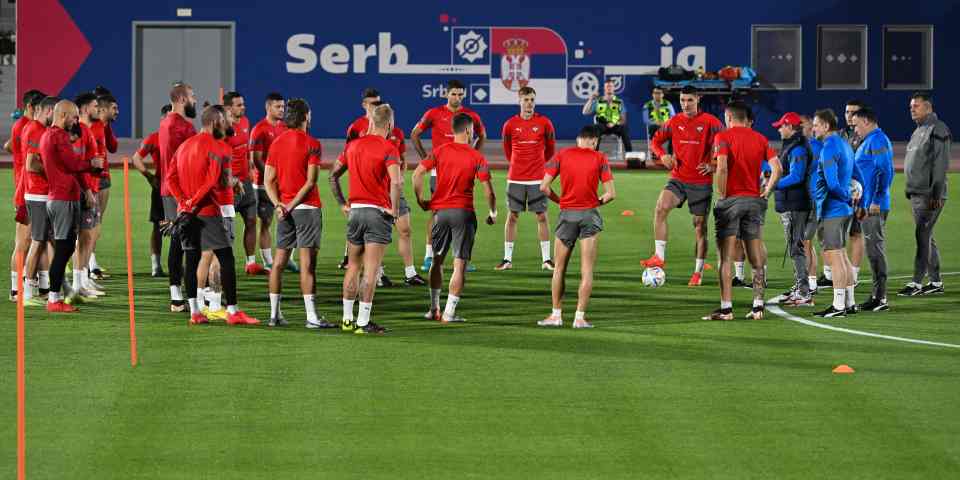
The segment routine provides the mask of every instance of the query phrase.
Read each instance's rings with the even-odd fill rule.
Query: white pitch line
[[[960,345],[922,340],[892,336],[856,330],[829,325],[798,317],[786,312],[777,306],[766,306],[767,310],[787,320],[818,328],[834,331],[863,336],[903,342],[926,345],[960,349]]]

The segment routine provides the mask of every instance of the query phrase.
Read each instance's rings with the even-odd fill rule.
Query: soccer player
[[[581,278],[573,328],[592,328],[592,324],[586,320],[585,313],[592,292],[594,264],[597,256],[599,235],[604,226],[597,207],[610,203],[616,196],[613,178],[606,156],[596,150],[600,134],[593,125],[582,128],[577,138],[577,146],[567,148],[559,152],[547,165],[540,188],[550,199],[559,204],[561,209],[557,224],[555,246],[557,264],[552,276],[552,312],[548,317],[538,322],[538,326],[553,327],[562,327],[562,302],[565,289],[565,274],[575,245],[580,242]],[[561,179],[562,196],[558,196],[550,187],[557,175]],[[598,183],[603,185],[603,195],[597,196]]]
[[[271,143],[282,133],[287,129],[283,122],[284,110],[284,98],[280,93],[272,92],[267,95],[265,101],[265,117],[254,126],[250,134],[250,151],[252,160],[256,169],[254,173],[254,187],[257,191],[257,211],[260,219],[259,244],[261,255],[264,263],[262,268],[254,264],[248,263],[245,270],[248,275],[254,275],[267,274],[273,265],[271,225],[274,214],[274,206],[263,187],[264,171]],[[286,268],[290,271],[296,273],[299,269],[294,261],[290,259]]]
[[[447,104],[429,109],[424,114],[411,133],[411,139],[422,162],[429,156],[421,141],[421,136],[427,129],[431,129],[431,149],[434,150],[443,144],[452,142],[454,137],[452,130],[452,117],[457,113],[461,112],[466,113],[472,117],[474,121],[475,142],[473,146],[476,150],[481,151],[486,138],[484,126],[478,114],[467,107],[463,106],[463,100],[465,96],[465,87],[463,83],[457,80],[449,80],[446,86],[446,92]],[[429,216],[426,230],[426,241],[424,261],[420,271],[429,271],[434,254],[431,240],[433,216]],[[436,171],[431,171],[431,191],[433,191],[436,183],[435,177]],[[472,268],[468,265],[468,271]]]
[[[432,235],[434,257],[430,269],[431,306],[425,317],[445,323],[466,321],[455,313],[460,300],[465,283],[466,267],[471,257],[478,223],[474,209],[473,189],[476,180],[482,182],[489,208],[486,224],[493,225],[496,220],[496,199],[491,182],[488,165],[482,154],[471,147],[474,133],[474,124],[471,115],[459,113],[452,118],[454,141],[437,148],[416,169],[413,175],[414,189],[418,204],[425,210],[432,210],[435,219]],[[443,280],[443,265],[447,254],[453,251],[453,272],[449,281],[447,301],[443,313],[440,313],[440,297]],[[436,171],[436,189],[429,200],[423,200],[423,175],[432,170]]]
[[[342,156],[335,163],[331,170],[330,181],[334,195],[343,212],[348,215],[347,238],[350,243],[348,254],[348,263],[343,282],[343,313],[341,329],[359,334],[383,334],[387,330],[370,320],[375,287],[386,245],[391,242],[392,227],[397,218],[400,194],[403,187],[403,178],[400,173],[399,154],[394,144],[387,139],[394,126],[393,110],[387,105],[381,105],[374,110],[371,132],[367,135],[351,142]],[[349,179],[349,201],[344,197],[339,179],[348,169],[351,173]],[[359,313],[354,323],[353,306],[359,290],[360,298]],[[362,267],[364,276],[357,286]]]
[[[95,239],[95,229],[100,219],[98,199],[101,171],[98,167],[84,174],[86,184],[85,201],[81,202],[79,232],[74,262],[72,289],[74,293],[67,299],[67,303],[82,302],[105,295],[104,289],[90,278],[88,265]],[[96,95],[91,92],[78,95],[74,101],[79,110],[79,129],[81,133],[75,146],[83,148],[86,161],[94,157],[105,158],[105,146],[97,140],[90,127],[100,114]]]
[[[205,109],[202,115],[202,131],[184,141],[169,164],[166,179],[169,191],[178,203],[178,224],[186,218],[191,219],[182,240],[187,263],[184,277],[191,317],[190,324],[204,324],[209,322],[201,312],[198,299],[197,276],[202,251],[211,249],[219,261],[228,313],[226,321],[228,325],[254,325],[260,322],[238,308],[237,303],[235,261],[233,253],[233,219],[223,218],[221,207],[232,207],[232,199],[227,202],[222,199],[225,190],[231,189],[230,181],[231,147],[221,140],[226,137],[226,118],[220,110],[212,106]]]
[[[171,170],[171,162],[176,151],[183,142],[197,133],[190,119],[197,117],[196,100],[192,87],[183,83],[173,85],[170,94],[172,110],[166,114],[160,123],[158,131],[158,147],[160,154],[160,162],[157,168],[157,172],[161,180],[160,191],[166,222],[174,222],[178,216],[176,200],[169,189],[168,175]],[[181,239],[176,235],[172,235],[168,255],[169,284],[171,301],[169,309],[173,312],[182,312],[186,310],[186,304],[180,288],[183,277],[183,251]]]
[[[282,272],[294,249],[300,253],[300,286],[306,312],[306,327],[311,329],[336,327],[317,315],[315,305],[315,279],[316,253],[320,245],[322,230],[322,205],[316,186],[321,164],[321,143],[308,134],[311,118],[310,106],[304,99],[292,99],[286,104],[284,122],[288,129],[274,140],[269,150],[265,170],[265,187],[271,202],[276,205],[277,227],[276,263],[270,273],[269,290],[271,313],[268,326],[284,326],[288,323],[282,316],[280,307],[282,287]]]
[[[30,245],[30,234],[29,219],[26,202],[23,196],[24,183],[22,179],[24,166],[24,143],[22,139],[22,131],[33,119],[35,109],[46,96],[37,90],[29,90],[23,97],[23,114],[13,125],[11,129],[11,138],[4,147],[13,155],[13,167],[14,195],[13,202],[16,210],[15,221],[15,242],[14,249],[11,255],[10,268],[11,287],[9,301],[17,301],[18,283],[17,259],[18,255],[27,256]]]
[[[413,286],[426,285],[426,281],[417,273],[413,260],[409,204],[401,191],[399,211],[400,216],[395,224],[398,235],[397,247],[404,264],[405,285]],[[367,114],[356,119],[349,127],[347,133],[347,143],[368,133],[370,129],[370,120],[374,108],[382,103],[378,90],[369,88],[363,91],[362,106]],[[400,128],[394,127],[388,139],[396,145],[400,156],[401,173],[406,171],[404,134]],[[381,266],[380,280],[378,286],[388,286],[392,284],[383,272]],[[349,245],[345,245],[345,254],[340,269],[346,268],[347,260],[346,251]]]
[[[104,157],[104,169],[100,175],[97,195],[99,219],[94,230],[94,239],[88,264],[91,278],[95,280],[102,280],[107,276],[98,265],[95,252],[97,243],[101,235],[102,225],[108,204],[111,185],[111,178],[109,167],[108,153],[117,153],[118,147],[118,142],[112,128],[112,123],[119,116],[118,102],[104,87],[98,87],[93,91],[97,96],[98,111],[97,118],[90,126]]]
[[[102,158],[95,156],[88,156],[81,150],[75,150],[74,143],[81,133],[78,128],[79,116],[78,107],[72,102],[63,99],[55,105],[52,124],[42,136],[39,149],[44,171],[49,183],[48,200],[46,206],[55,244],[54,255],[51,265],[50,276],[50,291],[48,297],[47,311],[54,313],[68,313],[77,312],[76,308],[64,303],[61,291],[63,284],[66,265],[74,251],[80,222],[82,191],[88,202],[93,195],[84,190],[86,186],[82,174],[94,168],[101,168],[103,163]]]
[[[664,267],[668,230],[667,218],[672,209],[682,207],[685,201],[692,215],[696,238],[696,258],[694,271],[687,285],[700,286],[708,248],[707,235],[707,221],[712,195],[712,173],[711,156],[715,136],[723,127],[719,119],[710,114],[699,110],[699,94],[695,87],[687,86],[682,89],[680,96],[682,113],[671,118],[656,134],[652,142],[651,149],[671,171],[671,177],[658,198],[654,218],[655,252],[650,258],[641,262],[644,267]],[[664,150],[664,144],[667,140],[672,145],[673,155]]]
[[[776,152],[769,146],[767,139],[749,126],[748,115],[749,107],[742,102],[736,101],[728,104],[725,111],[726,130],[717,134],[714,140],[717,167],[715,175],[717,202],[714,208],[716,233],[721,263],[719,273],[721,292],[721,306],[703,319],[708,320],[733,320],[731,264],[736,244],[741,241],[746,241],[746,254],[753,269],[753,306],[746,319],[762,320],[764,311],[765,265],[766,261],[761,232],[767,205],[767,198],[780,178],[781,168]],[[769,179],[761,191],[761,178],[764,159],[768,162],[771,171]]]
[[[547,196],[539,189],[544,176],[545,164],[552,158],[555,148],[555,131],[551,122],[547,117],[535,112],[536,91],[531,86],[523,86],[518,91],[520,113],[508,119],[502,127],[503,148],[506,158],[510,164],[507,179],[507,202],[509,213],[506,220],[504,232],[504,258],[494,269],[505,270],[512,268],[512,259],[518,219],[521,212],[528,210],[536,215],[542,260],[541,269],[554,271],[554,264],[551,258],[549,226],[547,215]]]
[[[134,154],[132,158],[133,166],[144,176],[151,188],[151,200],[149,217],[152,227],[150,244],[151,256],[151,276],[155,278],[166,276],[161,265],[162,240],[163,236],[160,229],[160,223],[164,221],[163,205],[160,193],[160,157],[158,145],[158,132],[153,132],[144,139],[140,147]],[[172,108],[171,104],[165,104],[161,109],[161,121]],[[144,161],[150,155],[154,168],[153,172],[147,169]]]
[[[869,312],[888,310],[886,283],[888,278],[885,245],[885,225],[890,209],[890,188],[894,177],[893,148],[890,140],[878,125],[877,115],[872,109],[865,107],[852,114],[856,133],[862,140],[855,154],[855,162],[863,178],[863,193],[857,214],[862,227],[866,254],[870,263],[873,281],[871,296],[867,301],[859,305],[858,310]]]
[[[780,216],[784,231],[787,249],[794,263],[795,281],[791,289],[775,299],[778,303],[791,306],[812,306],[814,302],[811,289],[816,289],[815,280],[811,287],[806,250],[816,231],[815,215],[811,215],[813,210],[808,185],[814,159],[809,143],[803,134],[801,117],[794,112],[787,112],[773,125],[779,132],[783,141],[779,157],[783,177],[776,183],[775,200],[775,207]]]
[[[258,191],[254,187],[251,175],[253,165],[250,155],[249,143],[251,128],[248,119],[245,115],[245,99],[241,93],[234,91],[224,93],[223,104],[232,128],[232,134],[225,139],[232,148],[232,174],[239,186],[235,196],[235,210],[242,220],[244,231],[243,242],[246,259],[245,264],[245,271],[254,274],[264,273],[263,267],[256,263],[258,201]]]
[[[854,175],[854,154],[849,144],[842,139],[838,132],[837,118],[832,110],[826,109],[815,112],[813,126],[815,135],[823,141],[823,145],[818,162],[814,199],[817,210],[819,224],[818,233],[824,253],[824,261],[831,267],[834,299],[831,305],[823,311],[816,312],[816,316],[825,318],[842,317],[856,312],[853,296],[854,287],[851,264],[845,248],[847,243],[850,221],[853,214],[851,190],[851,185]]]
[[[857,285],[859,282],[859,271],[864,256],[865,246],[865,240],[863,236],[862,227],[860,220],[856,214],[851,218],[849,230],[849,250],[848,254],[851,261],[853,281]],[[855,153],[864,139],[857,132],[855,126],[854,114],[858,111],[867,107],[865,103],[857,98],[846,101],[844,115],[845,127],[839,133],[842,139],[848,143]]]
[[[54,97],[46,97],[34,111],[33,120],[22,130],[21,147],[24,153],[25,185],[24,196],[30,221],[30,230],[31,242],[24,266],[24,303],[33,306],[44,306],[46,302],[36,298],[49,292],[49,271],[50,257],[47,252],[50,241],[49,229],[50,225],[46,210],[49,188],[46,177],[43,172],[43,166],[39,148],[40,141],[52,120],[54,107],[61,99]]]

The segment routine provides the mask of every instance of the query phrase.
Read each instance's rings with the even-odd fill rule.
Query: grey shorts
[[[850,218],[849,232],[848,232],[850,236],[857,236],[863,234],[863,229],[860,220],[857,219],[855,215]]]
[[[592,237],[603,231],[603,220],[598,210],[594,208],[583,210],[561,210],[557,221],[557,225],[555,229],[555,237],[564,243],[568,248],[572,248],[578,239],[583,239]]]
[[[100,177],[99,182],[99,190],[105,190],[111,188],[111,179],[108,177]]]
[[[850,226],[851,216],[838,217],[822,219],[819,223],[818,234],[823,250],[838,250],[846,247]]]
[[[347,241],[354,245],[364,245],[369,243],[384,244],[389,244],[392,240],[393,216],[376,208],[355,208],[350,211],[347,227]]]
[[[435,192],[436,188],[437,177],[435,175],[431,175],[429,181],[429,186],[431,194]]]
[[[402,217],[402,216],[410,214],[411,210],[409,204],[403,195],[401,194],[399,203],[398,216]]]
[[[526,185],[507,182],[507,204],[509,211],[514,212],[531,211],[529,212],[540,213],[547,211],[547,197],[540,189],[539,185]]]
[[[168,222],[172,222],[176,220],[178,216],[178,205],[176,199],[172,196],[163,196],[161,197],[164,215],[164,219]]]
[[[664,188],[674,194],[680,201],[676,208],[680,208],[686,203],[691,214],[697,216],[705,216],[708,214],[712,197],[712,185],[708,184],[703,185],[684,183],[678,180],[671,178]]]
[[[53,233],[53,240],[71,240],[76,238],[80,222],[80,202],[57,200],[48,200],[46,203],[47,214]]]
[[[296,248],[320,248],[322,225],[322,212],[320,208],[315,209],[294,209],[283,221],[278,221],[276,233],[277,238],[276,243],[276,248],[288,250]]]
[[[27,200],[26,205],[28,216],[30,220],[30,224],[31,238],[33,241],[44,242],[51,240],[51,226],[46,207],[46,201],[39,201]]]
[[[255,219],[258,214],[257,208],[258,202],[257,193],[258,191],[254,189],[251,181],[248,180],[243,182],[243,190],[245,192],[241,195],[235,195],[234,200],[234,205],[237,215],[244,219]]]
[[[818,223],[816,217],[816,212],[813,208],[809,213],[806,223],[805,229],[803,233],[803,241],[810,241],[815,240],[818,228]]]
[[[464,260],[471,260],[472,252],[478,224],[475,212],[471,210],[453,208],[437,210],[432,230],[432,247],[435,255],[443,255],[447,253],[448,249],[452,250],[453,257]]]
[[[88,208],[83,201],[81,202],[80,215],[80,230],[89,230],[94,228],[99,224],[100,212],[95,208]]]
[[[190,233],[181,239],[181,245],[184,250],[199,250],[203,251],[214,250],[218,250],[229,247],[232,247],[234,239],[234,218],[226,218],[219,215],[214,216],[197,216],[190,228]]]
[[[257,199],[256,208],[257,214],[262,221],[269,222],[274,216],[275,207],[269,198],[265,189],[261,188],[256,190],[257,194]]]
[[[733,236],[742,240],[753,240],[762,238],[762,230],[767,207],[767,203],[765,199],[754,197],[729,197],[717,202],[713,209],[715,218],[715,227],[717,240]]]

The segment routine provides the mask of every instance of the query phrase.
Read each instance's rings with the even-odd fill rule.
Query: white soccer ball
[[[850,194],[852,198],[857,199],[862,197],[863,191],[863,187],[861,183],[856,180],[851,180],[850,189]]]
[[[663,269],[659,267],[652,267],[644,269],[642,276],[642,281],[644,286],[654,288],[662,286],[665,282],[665,273]]]

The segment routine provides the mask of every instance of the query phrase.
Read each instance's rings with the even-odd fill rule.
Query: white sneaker
[[[461,323],[466,322],[466,319],[462,317],[454,315],[453,317],[449,317],[444,313],[441,318],[441,323]]]
[[[562,318],[551,315],[544,319],[537,322],[537,325],[543,327],[562,327],[563,321],[562,323]]]
[[[89,289],[104,291],[105,289],[103,286],[96,282],[91,278],[87,278],[89,279],[86,279],[82,282],[85,287]]]

